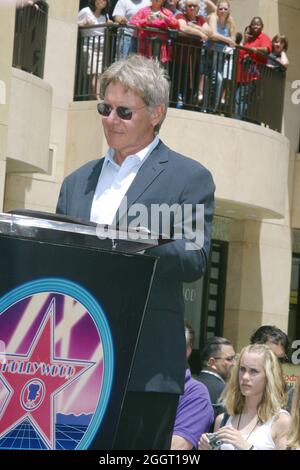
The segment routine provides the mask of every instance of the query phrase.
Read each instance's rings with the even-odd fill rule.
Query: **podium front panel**
[[[155,259],[147,256],[120,253],[75,246],[63,246],[54,242],[50,242],[0,235],[1,270],[0,275],[0,449],[111,449],[130,372],[155,266]]]

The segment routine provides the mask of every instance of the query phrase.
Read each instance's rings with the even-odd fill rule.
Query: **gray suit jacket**
[[[158,263],[132,373],[129,390],[140,391],[156,391],[172,393],[182,393],[184,385],[186,354],[183,320],[184,308],[182,292],[182,282],[191,282],[201,277],[206,269],[209,250],[214,203],[214,184],[210,173],[202,165],[171,150],[160,141],[158,145],[149,156],[138,172],[126,195],[128,208],[135,203],[143,204],[148,208],[153,204],[204,204],[205,227],[203,248],[196,250],[186,250],[186,241],[182,239],[148,250],[149,254],[160,257]],[[64,179],[57,206],[57,213],[81,218],[89,220],[92,202],[104,159],[89,162]]]

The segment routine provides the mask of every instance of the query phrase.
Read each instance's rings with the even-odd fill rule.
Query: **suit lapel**
[[[90,219],[92,203],[97,185],[104,161],[104,158],[101,158],[96,164],[93,168],[88,178],[87,183],[82,200],[77,202],[81,205],[80,211],[83,215],[83,217]]]
[[[133,182],[126,193],[127,201],[128,208],[138,200],[146,190],[154,181],[162,171],[164,171],[165,167],[168,162],[168,148],[160,141],[159,143],[148,157],[145,163],[141,167],[136,176]]]

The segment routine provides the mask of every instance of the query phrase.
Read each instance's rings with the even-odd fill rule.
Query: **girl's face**
[[[239,384],[242,395],[246,397],[262,397],[264,391],[266,386],[266,382],[265,367],[264,368],[265,361],[264,354],[261,354],[253,352],[245,352],[240,360],[239,375]]]
[[[230,13],[229,4],[225,1],[220,3],[217,9],[217,15],[221,18],[226,18],[229,14]]]
[[[104,9],[107,5],[107,0],[95,0],[95,5],[96,9],[100,9],[100,10]]]
[[[273,45],[273,49],[275,53],[280,54],[284,49],[284,43],[279,39],[277,40],[272,43]]]

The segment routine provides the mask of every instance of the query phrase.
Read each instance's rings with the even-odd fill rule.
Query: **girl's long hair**
[[[230,2],[227,0],[218,0],[217,5],[217,12],[221,3],[226,3],[228,7],[228,12],[227,14],[225,23],[228,27],[230,32],[230,37],[234,37],[236,34],[236,25],[231,14],[231,9]],[[216,14],[218,17],[217,13]]]
[[[292,415],[290,434],[289,432],[287,447],[293,449],[300,448],[300,378],[298,378],[298,381],[294,390],[293,395],[292,405],[291,412],[291,417]]]
[[[266,382],[261,401],[258,406],[257,413],[259,420],[263,423],[267,421],[274,416],[278,415],[280,410],[286,406],[287,400],[286,387],[281,366],[276,356],[267,345],[255,344],[245,347],[241,352],[239,358],[232,371],[228,384],[222,394],[221,399],[223,399],[225,406],[229,415],[240,415],[243,411],[245,401],[245,397],[241,393],[239,381],[239,374],[241,359],[245,353],[254,353],[263,355],[264,359],[264,369]]]

